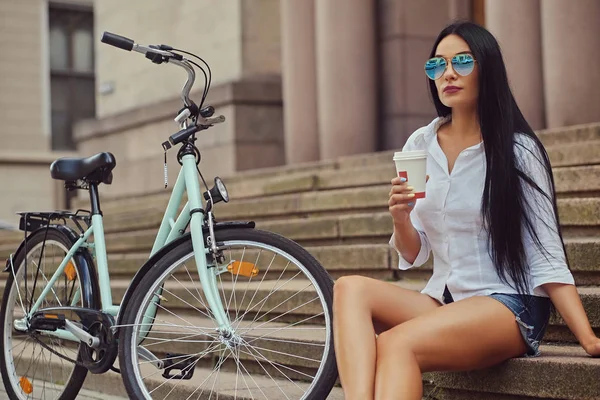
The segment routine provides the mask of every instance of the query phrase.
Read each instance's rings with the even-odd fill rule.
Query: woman
[[[428,151],[426,198],[415,201],[412,189],[403,178],[393,178],[389,204],[395,230],[389,243],[399,254],[399,268],[403,270],[424,264],[432,251],[434,256],[434,273],[422,293],[370,278],[352,276],[340,278],[334,286],[334,338],[340,376],[346,399],[422,399],[422,373],[429,371],[461,371],[485,368],[514,357],[539,355],[539,343],[545,331],[552,306],[557,309],[588,354],[600,357],[600,341],[592,331],[568,268],[560,231],[552,174],[547,154],[520,112],[509,87],[500,49],[496,40],[487,30],[473,23],[459,22],[446,27],[438,37],[425,67],[438,117],[412,134],[403,149]]]

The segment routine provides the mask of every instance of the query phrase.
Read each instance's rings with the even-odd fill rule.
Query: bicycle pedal
[[[258,275],[259,270],[252,262],[248,262],[232,261],[227,267],[228,271],[235,275],[241,275],[247,277],[254,277]]]
[[[55,331],[58,329],[65,329],[65,318],[64,314],[58,314],[38,312],[34,314],[29,323],[31,330],[38,330]]]
[[[167,379],[174,379],[187,380],[192,379],[197,359],[191,355],[172,353],[167,353],[164,362],[164,370],[162,376]],[[180,374],[171,374],[172,371],[180,371]]]

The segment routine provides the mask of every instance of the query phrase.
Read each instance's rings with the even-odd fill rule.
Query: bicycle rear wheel
[[[230,270],[217,276],[216,281],[221,299],[234,329],[227,334],[220,333],[199,282],[191,240],[183,243],[163,257],[141,281],[125,311],[119,342],[120,364],[125,385],[130,397],[136,399],[202,399],[225,395],[229,398],[306,399],[323,400],[328,396],[337,378],[332,329],[333,282],[321,265],[297,243],[269,232],[247,229],[231,229],[216,232],[216,238],[226,260],[219,266]],[[148,309],[154,303],[158,308],[150,329],[143,322]],[[173,368],[169,373],[155,366],[159,361]],[[187,374],[190,379],[179,379]]]
[[[11,271],[7,274],[0,314],[0,353],[1,357],[0,368],[4,385],[10,399],[75,399],[87,375],[87,369],[64,360],[41,345],[40,340],[55,351],[71,359],[78,359],[80,344],[48,336],[44,336],[16,329],[15,324],[23,326],[25,313],[35,303],[46,283],[54,273],[74,242],[65,233],[51,227],[47,231],[43,229],[31,235],[27,242],[27,259],[24,249],[17,254],[13,260]],[[43,302],[41,308],[60,306],[93,307],[97,304],[88,304],[85,300],[93,297],[81,291],[89,290],[80,281],[83,260],[77,254],[71,261],[62,277],[57,281]]]

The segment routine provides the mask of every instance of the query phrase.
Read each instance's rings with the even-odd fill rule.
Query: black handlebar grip
[[[129,51],[133,49],[134,45],[134,41],[128,38],[115,34],[105,31],[102,36],[101,42],[123,49]]]
[[[193,134],[199,131],[200,127],[196,126],[192,126],[192,127],[187,128],[180,131],[174,134],[169,137],[169,140],[172,145],[175,145],[180,143],[187,139]]]

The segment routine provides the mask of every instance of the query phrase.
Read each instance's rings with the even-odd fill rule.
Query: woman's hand
[[[582,348],[583,347],[587,353],[593,357],[600,357],[600,338],[596,337],[595,339],[587,343],[583,344]]]
[[[390,214],[391,214],[395,225],[404,225],[410,218],[410,214],[413,209],[416,202],[414,191],[414,188],[408,185],[405,178],[396,177],[391,181],[392,187],[389,193],[389,200],[388,202]],[[429,177],[427,175],[426,180],[427,181]]]

